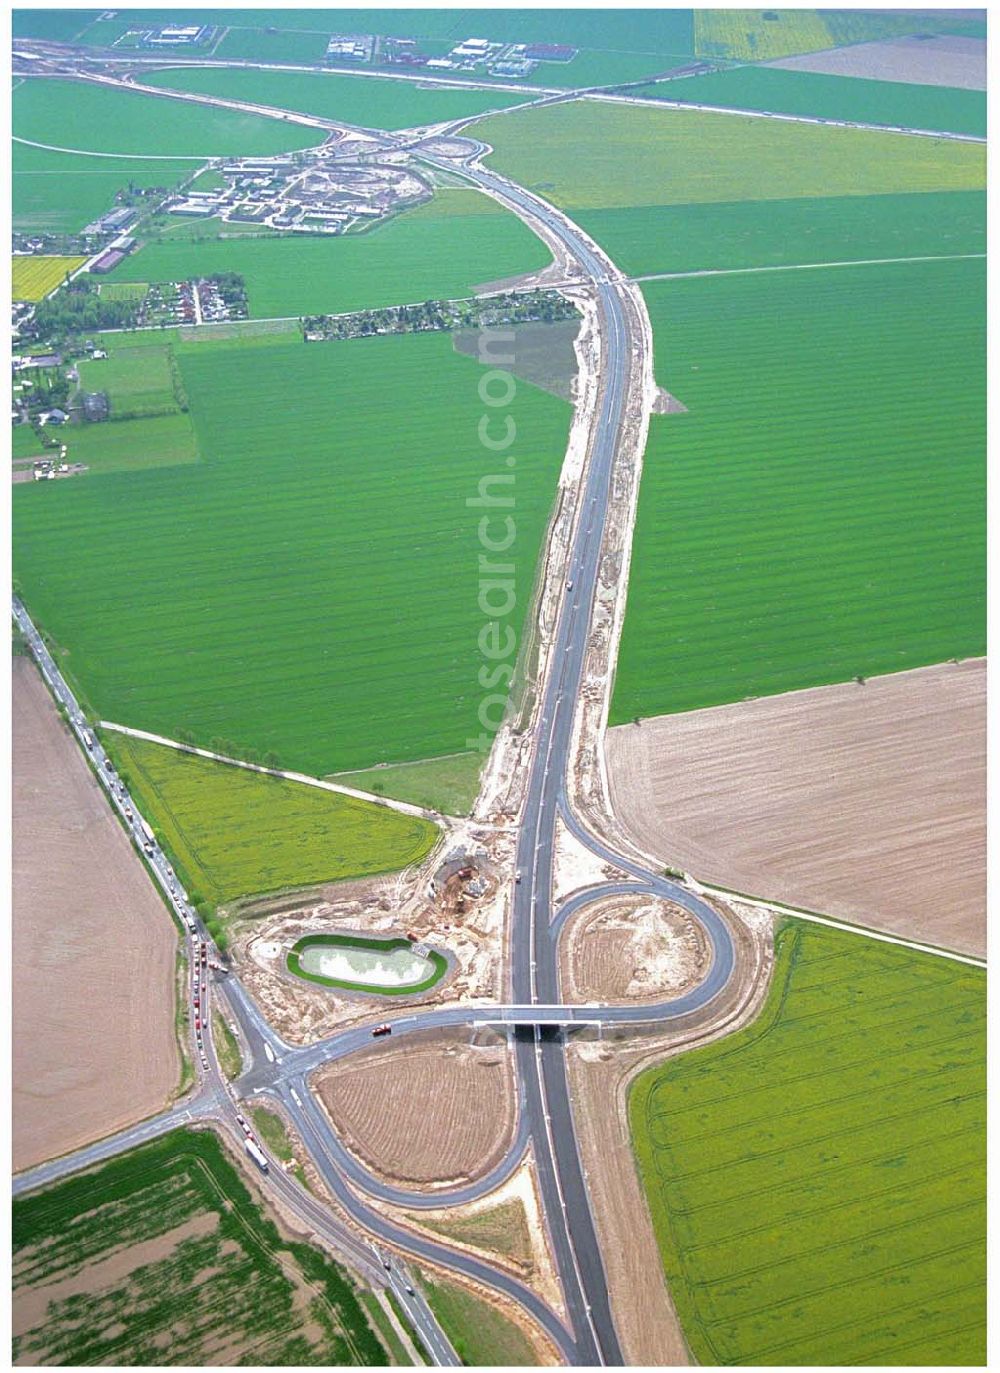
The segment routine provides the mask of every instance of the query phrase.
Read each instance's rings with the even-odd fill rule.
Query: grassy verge
[[[184,1095],[193,1084],[195,1076],[189,1048],[188,960],[185,941],[181,941],[178,946],[176,957],[175,988],[175,1031],[181,1066],[179,1080],[175,1095],[179,1097]]]
[[[629,1102],[633,1139],[672,1296],[696,1360],[712,1364],[979,1364],[985,1358],[985,975],[979,970],[790,919],[779,932],[775,976],[761,1017],[739,1033],[647,1071],[636,1081]]]
[[[249,1112],[258,1133],[269,1150],[283,1163],[289,1163],[294,1156],[293,1146],[283,1119],[279,1114],[263,1106],[252,1106]],[[291,1171],[300,1183],[308,1190],[312,1190],[302,1164],[297,1162]]]
[[[216,1011],[213,1014],[213,1041],[220,1065],[226,1077],[231,1081],[238,1077],[243,1069],[242,1057],[238,1041],[228,1023],[220,1012]]]
[[[363,1292],[360,1299],[368,1311],[373,1324],[377,1329],[390,1353],[394,1366],[412,1366],[413,1362],[406,1350],[391,1320],[374,1292]]]
[[[433,1364],[433,1361],[414,1327],[402,1307],[398,1299],[390,1289],[386,1289],[385,1295],[398,1320],[410,1339],[415,1349],[425,1365]]]
[[[327,779],[343,785],[435,810],[445,815],[468,816],[477,795],[483,758],[480,752],[461,752],[444,757],[332,775]]]
[[[538,1355],[531,1342],[519,1327],[504,1315],[491,1303],[472,1294],[462,1287],[443,1279],[431,1280],[423,1275],[422,1283],[432,1310],[465,1366],[483,1367],[506,1366],[535,1366],[538,1362]]]

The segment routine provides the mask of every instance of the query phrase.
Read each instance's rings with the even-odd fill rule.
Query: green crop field
[[[465,91],[445,88],[429,89],[410,80],[375,79],[330,73],[264,71],[245,69],[181,68],[155,74],[151,84],[253,102],[371,128],[400,129],[484,112],[523,102],[524,94],[499,90]]]
[[[784,200],[701,205],[655,206],[573,212],[575,220],[600,243],[619,267],[630,275],[697,271],[880,258],[986,253],[986,197],[982,191],[862,196],[813,197]]]
[[[216,1137],[208,1132],[177,1131],[87,1172],[13,1202],[13,1359],[24,1364],[132,1366],[175,1365],[329,1366],[386,1363],[386,1356],[348,1275],[312,1244],[284,1239],[270,1215],[253,1196]]]
[[[568,210],[631,206],[788,199],[793,197],[884,194],[923,191],[984,189],[985,154],[982,145],[947,142],[886,133],[687,110],[662,110],[648,106],[621,106],[581,100],[492,116],[474,124],[471,131],[495,148],[487,163]]]
[[[984,652],[984,264],[958,261],[710,278],[650,284],[646,289],[658,349],[659,381],[688,407],[688,413],[654,419],[642,479],[627,607],[612,708],[613,723],[909,668]]]
[[[785,10],[701,9],[695,11],[694,31],[696,52],[699,56],[750,61],[766,61],[793,54],[821,50],[845,44],[922,33],[953,33],[976,32],[983,26],[967,22],[964,12],[952,16],[946,11],[859,12],[804,9]]]
[[[271,32],[262,29],[230,27],[212,55],[226,61],[241,61],[252,60],[279,63],[320,63],[324,58],[329,35],[323,32],[301,32],[288,30]]]
[[[122,283],[105,281],[100,284],[99,291],[102,300],[122,301],[127,300],[142,300],[148,288],[148,283]]]
[[[741,67],[711,74],[658,83],[634,94],[668,100],[924,129],[973,134],[986,137],[986,92],[759,67]]]
[[[199,455],[195,431],[189,415],[178,412],[139,419],[75,424],[59,431],[60,441],[66,445],[68,461],[86,463],[89,475],[140,472],[195,463]]]
[[[126,188],[131,180],[138,187],[160,186],[170,187],[190,176],[197,164],[191,161],[99,157],[56,152],[15,141],[12,146],[12,215],[14,231],[33,232],[76,233],[114,206],[116,193]],[[71,127],[62,129],[64,136]]]
[[[519,633],[566,443],[571,408],[566,403],[523,383],[507,411],[516,422],[516,442],[503,460],[481,446],[480,366],[453,351],[449,336],[427,334],[309,345],[294,341],[176,345],[201,457],[199,464],[105,478],[22,485],[13,489],[15,572],[30,609],[68,652],[60,662],[102,717],[177,739],[186,728],[204,745],[217,735],[279,757],[283,766],[319,775],[464,751],[480,733],[481,625],[478,527],[483,511],[468,505],[483,478],[512,471],[516,516],[512,626]]]
[[[629,1098],[632,1134],[673,1301],[696,1362],[711,1365],[977,1365],[985,1362],[985,976],[982,971],[838,931],[791,922],[780,932],[773,985],[760,1018],[736,1034],[648,1070],[636,1081]]]
[[[322,131],[268,117],[80,82],[47,78],[30,80],[17,87],[12,98],[14,135],[35,142],[87,152],[107,152],[132,156],[162,156],[170,158],[195,158],[226,155],[262,155],[310,147],[322,142]]]
[[[174,860],[185,886],[204,895],[212,906],[242,897],[260,895],[348,877],[365,876],[398,869],[425,858],[439,835],[433,824],[378,805],[191,755],[151,742],[108,732],[106,743],[116,763]]]
[[[12,427],[12,455],[13,459],[26,458],[31,458],[43,455],[45,450],[33,428],[29,425],[23,424]]]
[[[16,8],[11,11],[13,38],[33,38],[56,42],[69,42],[76,38],[101,12],[81,9],[71,9],[57,10]]]
[[[448,191],[364,234],[338,237],[295,235],[276,237],[179,241],[163,237],[124,260],[113,279],[173,280],[225,270],[237,271],[245,277],[252,316],[259,318],[341,311],[472,294],[474,287],[495,279],[541,268],[551,259],[548,249],[518,219],[475,191]]]

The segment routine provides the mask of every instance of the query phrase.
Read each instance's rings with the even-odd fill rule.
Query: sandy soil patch
[[[397,1183],[431,1189],[479,1178],[502,1159],[512,1140],[516,1114],[516,1101],[510,1057],[506,1046],[496,1041],[485,1045],[470,1045],[467,1034],[443,1033],[418,1041],[412,1038],[398,1047],[389,1042],[318,1071],[311,1083],[344,1143],[375,1172]]]
[[[866,43],[779,59],[764,65],[794,70],[888,81],[981,90],[986,90],[986,40],[970,37],[942,35],[924,39],[909,37],[888,41]]]
[[[679,905],[647,896],[621,896],[600,902],[576,915],[564,933],[561,952],[562,983],[574,1001],[649,1002],[680,994],[700,981],[707,970],[710,950],[699,925]]]
[[[606,746],[613,804],[619,819],[642,848],[708,882],[975,954],[985,954],[985,663],[975,660],[779,696],[621,726],[608,732]]]
[[[13,664],[13,1167],[21,1170],[105,1136],[160,1110],[178,1083],[180,1064],[174,1028],[175,927],[65,726],[31,660],[19,656]]]

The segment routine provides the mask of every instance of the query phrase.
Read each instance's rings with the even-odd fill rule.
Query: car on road
[[[391,1034],[392,1032],[392,1027],[388,1024],[382,1024],[372,1029],[372,1037],[379,1037]]]

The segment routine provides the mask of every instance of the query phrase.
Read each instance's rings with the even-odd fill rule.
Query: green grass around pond
[[[434,88],[409,80],[376,79],[331,73],[265,71],[245,69],[183,68],[155,73],[150,82],[158,86],[253,102],[365,127],[391,130],[429,124],[506,107],[524,101],[524,93]]]
[[[983,191],[802,198],[700,205],[648,206],[574,212],[574,218],[605,248],[616,265],[630,275],[726,269],[879,258],[986,253],[986,199]]]
[[[680,204],[956,190],[982,190],[985,185],[985,155],[983,146],[860,130],[687,110],[670,110],[580,100],[494,116],[473,124],[471,131],[495,148],[486,163],[569,210]]]
[[[15,231],[34,232],[76,233],[102,214],[114,208],[116,194],[131,183],[143,188],[154,186],[171,187],[188,178],[197,167],[197,162],[173,160],[168,161],[130,158],[104,158],[55,152],[14,141],[12,148],[12,226]],[[61,136],[46,140],[61,146],[71,146],[71,125],[61,131]]]
[[[197,158],[228,155],[263,155],[315,146],[323,141],[322,131],[274,118],[82,82],[35,77],[17,87],[13,96],[13,134],[34,142],[86,152],[105,152],[137,157]]]
[[[661,82],[631,93],[649,98],[894,126],[986,136],[986,93],[980,91],[759,67],[746,66],[704,75]]]
[[[489,496],[514,490],[517,541],[503,557],[514,563],[514,605],[503,618],[520,634],[565,447],[571,411],[566,403],[524,384],[504,412],[516,421],[516,443],[507,455],[485,453],[479,436],[481,368],[454,352],[449,336],[426,334],[311,345],[296,341],[176,345],[201,457],[198,464],[104,477],[14,487],[14,570],[30,610],[66,651],[59,662],[101,717],[177,739],[187,729],[202,746],[219,737],[316,776],[467,751],[480,732],[481,669],[498,670],[481,655],[479,506],[480,480]]]
[[[319,934],[306,936],[296,942],[286,959],[289,970],[297,976],[320,985],[384,996],[401,996],[414,995],[430,989],[444,976],[448,968],[447,958],[432,949],[425,956],[432,965],[432,972],[418,982],[402,984],[397,986],[369,984],[361,980],[337,979],[307,970],[302,964],[302,955],[310,949],[324,947],[361,950],[388,955],[404,951],[409,952],[413,946],[407,938],[370,938],[351,935]]]
[[[483,759],[480,752],[464,752],[445,757],[334,775],[331,779],[343,785],[436,810],[444,814],[459,816],[468,815],[477,796]]]
[[[916,667],[984,652],[985,536],[984,266],[979,262],[943,262],[674,281],[647,285],[659,381],[688,407],[688,413],[654,419],[642,477],[625,620],[611,712],[612,723]]]
[[[317,1248],[282,1236],[270,1214],[254,1197],[214,1134],[179,1130],[87,1172],[13,1202],[14,1360],[29,1364],[130,1366],[252,1364],[268,1367],[384,1364],[387,1355],[371,1326],[350,1277]]]
[[[437,839],[437,827],[419,818],[407,816],[378,805],[194,756],[154,743],[108,732],[105,744],[153,826],[175,860],[179,876],[191,894],[200,893],[213,906],[238,898],[292,889],[341,878],[389,872],[424,858]]]
[[[239,272],[246,280],[251,315],[260,318],[353,310],[439,298],[469,296],[478,283],[543,267],[551,260],[547,248],[515,217],[475,191],[441,191],[431,201],[363,234],[329,237],[295,234],[282,237],[223,238],[216,235],[227,227],[205,222],[203,239],[173,239],[165,235],[129,257],[116,269],[113,280],[177,281],[193,275],[228,270]]]
[[[979,1365],[985,1360],[985,979],[982,971],[845,933],[790,921],[780,933],[773,984],[764,1011],[747,1029],[645,1071],[632,1088],[629,1105],[632,1135],[670,1290],[696,1362],[712,1365]]]
[[[444,1279],[431,1279],[425,1276],[421,1280],[430,1307],[463,1363],[472,1367],[509,1367],[538,1365],[538,1355],[532,1343],[517,1325],[503,1314],[494,1304],[476,1296],[460,1285]]]

